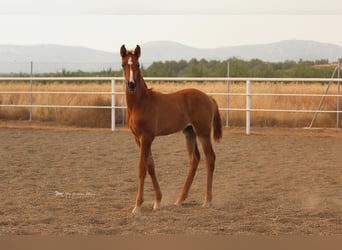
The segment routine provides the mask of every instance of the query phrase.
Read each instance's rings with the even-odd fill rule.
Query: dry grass
[[[77,109],[55,108],[33,108],[33,119],[37,121],[50,121],[70,125],[85,127],[110,127],[110,109]],[[56,105],[66,105],[111,106],[111,95],[98,95],[84,94],[80,95],[68,94],[33,94],[33,104]],[[251,100],[253,109],[263,108],[268,109],[307,109],[316,110],[321,97],[300,97],[278,96],[253,96]],[[310,124],[313,114],[311,113],[297,113],[253,112],[251,116],[252,126],[261,126],[304,127]],[[252,83],[252,93],[305,94],[323,94],[327,86],[320,83]],[[51,83],[47,84],[39,83],[34,83],[33,87],[33,91],[49,91],[64,92],[69,91],[74,92],[111,92],[110,83]],[[179,83],[149,82],[147,85],[157,91],[166,92],[170,92],[186,88],[197,88],[210,93],[227,93],[227,84],[223,82],[189,83],[190,82]],[[0,119],[11,120],[25,120],[29,119],[29,108],[8,108],[0,107]],[[0,104],[29,104],[29,94],[0,94]],[[314,126],[325,127],[334,127],[336,124],[336,114],[320,114]],[[245,122],[245,112],[239,111],[230,111],[229,116],[229,125],[234,126],[244,126]],[[29,91],[29,83],[0,83],[1,91]],[[229,102],[230,108],[245,108],[245,96],[231,96]],[[245,83],[233,82],[230,89],[232,93],[246,93]],[[325,99],[323,110],[336,110],[336,98],[330,98]],[[227,96],[214,96],[221,108],[227,107]],[[116,95],[116,105],[124,105],[125,101],[123,95]],[[120,108],[116,113],[116,119],[118,123],[122,123],[122,113]],[[330,95],[338,92],[336,86],[332,86],[329,91]],[[226,112],[222,111],[221,113],[224,124],[226,120]],[[116,91],[122,91],[122,84],[118,82]]]
[[[95,109],[53,108],[43,108],[33,108],[33,120],[58,122],[63,124],[87,127],[110,127],[110,119],[111,111],[108,109]],[[33,94],[32,102],[36,105],[55,105],[78,106],[111,106],[111,95],[76,94]],[[49,84],[33,84],[33,91],[68,92],[110,92],[111,90],[109,84],[78,84],[56,83]],[[8,108],[0,108],[0,119],[14,119],[25,120],[29,119],[29,108],[23,108],[12,107]],[[25,105],[29,104],[30,100],[29,94],[2,94],[0,97],[0,104],[14,104]],[[6,91],[29,91],[29,83],[9,83],[7,84],[1,84],[1,90]]]

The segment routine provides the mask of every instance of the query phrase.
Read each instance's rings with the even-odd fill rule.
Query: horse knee
[[[216,159],[216,155],[214,151],[211,149],[211,152],[210,157],[212,162],[214,163]]]
[[[144,169],[140,169],[139,167],[138,175],[139,179],[143,179],[144,180],[146,176],[146,170]]]
[[[216,156],[213,150],[211,150],[211,153],[207,156],[208,158],[208,162],[212,164],[214,164],[216,159]]]
[[[144,173],[140,173],[139,171],[138,177],[140,181],[140,182],[144,183],[146,178],[146,172]]]
[[[196,170],[200,161],[200,157],[198,154],[198,156],[194,154],[194,155],[191,156],[190,161],[190,167],[195,170]]]
[[[196,146],[193,156],[194,160],[196,163],[197,165],[199,162],[201,157],[200,156],[199,150],[198,150],[197,146]]]

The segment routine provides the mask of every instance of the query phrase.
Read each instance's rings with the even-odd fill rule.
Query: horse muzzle
[[[127,86],[130,92],[135,92],[136,88],[136,83],[134,82],[128,82]]]

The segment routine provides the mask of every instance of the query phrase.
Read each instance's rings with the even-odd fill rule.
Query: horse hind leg
[[[216,158],[215,153],[213,150],[211,141],[210,136],[200,137],[198,138],[200,139],[206,159],[207,180],[206,192],[204,201],[203,206],[209,206],[212,200],[212,193],[213,175],[215,167],[215,160]]]
[[[192,127],[193,126],[187,126],[183,131],[186,141],[186,145],[189,157],[189,163],[187,175],[183,188],[176,202],[175,203],[176,205],[180,205],[186,198],[188,194],[196,172],[200,159],[200,155],[197,144],[196,139],[196,135]]]

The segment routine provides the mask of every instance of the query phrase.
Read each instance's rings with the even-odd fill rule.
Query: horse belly
[[[166,112],[160,113],[159,118],[156,122],[156,135],[165,135],[172,134],[178,132],[182,130],[189,124],[189,120],[185,112],[183,111],[185,110],[181,111],[177,110],[174,106],[173,108],[169,107],[169,108]]]

